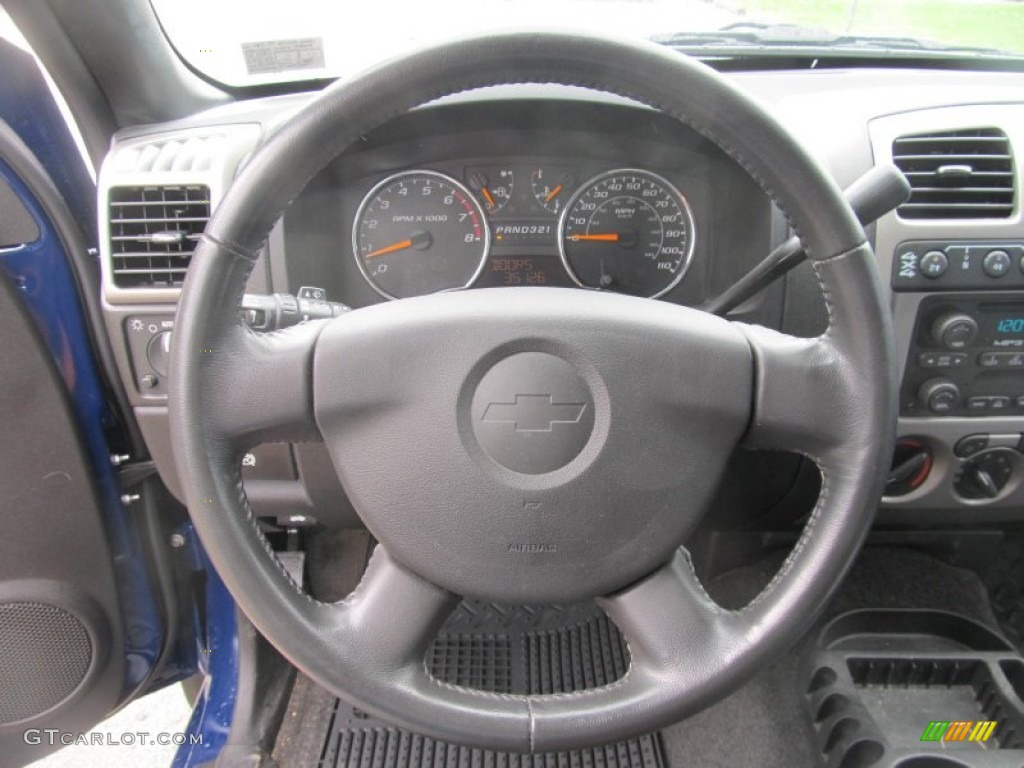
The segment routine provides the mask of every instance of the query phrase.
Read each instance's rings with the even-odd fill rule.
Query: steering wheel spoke
[[[758,326],[741,326],[748,337],[754,357],[756,379],[751,423],[745,441],[746,447],[794,451],[815,459],[847,439],[850,423],[859,416],[853,411],[856,401],[852,396],[850,370],[828,337],[802,339]]]
[[[311,440],[319,437],[312,409],[312,377],[313,355],[318,336],[328,321],[312,321],[270,333],[256,333],[241,325],[229,329],[223,342],[212,342],[202,352],[206,377],[207,393],[213,426],[221,436],[239,447],[248,447],[262,442]]]
[[[724,649],[731,645],[742,646],[742,615],[723,609],[708,595],[699,581],[685,552],[680,549],[670,562],[642,581],[621,592],[601,599],[600,605],[623,633],[629,645],[633,667],[630,674],[656,677],[688,674],[688,670],[706,674],[706,665],[718,665]]]
[[[445,620],[458,603],[458,597],[413,573],[395,561],[383,547],[378,545],[359,585],[349,597],[334,605],[336,629],[339,633],[338,641],[351,645],[354,639],[366,647],[355,650],[366,652],[367,663],[379,666],[379,673],[390,677],[399,674],[417,676],[422,672],[424,654]]]

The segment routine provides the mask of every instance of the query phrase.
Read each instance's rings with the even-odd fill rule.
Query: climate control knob
[[[919,397],[933,413],[945,413],[951,411],[957,404],[960,398],[960,391],[956,384],[947,379],[935,378],[927,381],[922,385],[919,391]]]
[[[949,350],[961,350],[970,346],[977,337],[979,328],[976,320],[969,315],[962,312],[948,312],[937,317],[931,326],[931,333],[934,340],[939,344]]]
[[[1020,461],[1019,456],[1015,451],[1003,447],[983,452],[965,462],[954,478],[954,488],[957,494],[966,499],[979,500],[993,500],[1002,495]]]

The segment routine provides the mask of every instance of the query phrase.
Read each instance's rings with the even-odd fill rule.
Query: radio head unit
[[[1017,300],[980,296],[959,296],[928,296],[920,303],[901,390],[900,411],[902,416],[945,416],[1024,415],[1024,299]]]

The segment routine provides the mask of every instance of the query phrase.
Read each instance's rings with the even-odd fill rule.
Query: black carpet
[[[432,676],[449,683],[499,693],[538,695],[583,690],[603,686],[620,678],[629,667],[628,649],[619,631],[592,602],[568,606],[504,606],[465,600],[454,613],[426,655]],[[281,767],[354,768],[484,768],[665,768],[661,741],[655,734],[586,750],[530,755],[467,748],[409,733],[379,720],[330,695],[300,675],[273,756]],[[311,739],[306,732],[317,732],[319,739]]]
[[[803,698],[808,681],[801,679],[800,662],[814,642],[817,628],[779,661],[769,666],[740,690],[703,712],[656,735],[582,752],[527,756],[468,749],[405,733],[374,719],[331,696],[300,675],[273,756],[282,768],[354,766],[413,768],[424,766],[492,766],[563,768],[578,766],[700,768],[797,768],[821,765]],[[593,604],[566,607],[512,608],[469,602],[459,607],[430,651],[427,659],[435,676],[450,682],[499,692],[541,694],[600,686],[617,678],[625,671],[629,656],[617,630]],[[973,572],[950,566],[915,550],[899,548],[867,548],[816,626],[844,612],[861,608],[929,608],[960,613],[992,627],[998,627],[983,584]],[[783,552],[708,581],[707,591],[725,607],[739,608],[752,599],[774,575],[785,556]],[[352,569],[342,578],[329,579],[332,599],[354,586]],[[348,541],[348,550],[358,549],[359,543]]]
[[[801,676],[800,661],[814,642],[817,629],[833,617],[861,608],[932,609],[960,613],[994,628],[999,627],[990,609],[986,589],[975,573],[946,564],[916,550],[902,548],[868,547],[863,552],[815,627],[792,651],[763,671],[740,690],[705,711],[661,732],[669,765],[673,768],[807,768],[821,764],[803,699],[808,683]],[[708,591],[723,607],[740,608],[757,595],[777,571],[787,553],[780,552],[748,567],[733,570],[707,584]]]
[[[1016,645],[1020,650],[1024,651],[1024,533],[1017,531],[1005,536],[991,558],[988,571],[985,575],[985,581],[992,599],[992,610],[996,615],[1004,632]]]

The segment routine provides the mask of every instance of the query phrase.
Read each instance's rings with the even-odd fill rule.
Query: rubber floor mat
[[[529,694],[563,693],[602,686],[623,676],[629,665],[628,649],[619,631],[595,605],[512,607],[467,601],[454,613],[428,652],[427,661],[433,675],[444,682],[498,693]],[[408,733],[390,726],[336,699],[318,762],[319,768],[618,768],[664,768],[665,762],[659,735],[655,734],[587,750],[531,755],[468,748]]]

